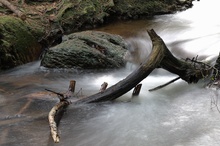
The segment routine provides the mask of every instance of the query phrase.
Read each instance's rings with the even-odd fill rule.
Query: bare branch
[[[52,108],[50,112],[49,113],[48,118],[51,131],[51,135],[55,143],[58,143],[59,141],[59,137],[57,128],[57,124],[55,120],[55,116],[56,116],[58,111],[64,108],[69,105],[69,102],[67,101],[62,101],[60,102]]]
[[[160,89],[178,80],[179,79],[181,78],[179,77],[176,78],[164,84],[159,86],[152,89],[147,90],[151,92],[152,91],[154,91]]]

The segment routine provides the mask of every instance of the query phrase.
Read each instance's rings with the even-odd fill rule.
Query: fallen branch
[[[140,84],[136,85],[132,93],[132,96],[138,96],[140,92],[142,85],[143,84]]]
[[[220,87],[220,73],[219,75],[220,69],[220,53],[213,68],[213,72],[209,83],[208,82],[207,87],[211,88],[215,88],[219,89]]]
[[[106,91],[106,89],[108,85],[107,81],[106,83],[105,81],[101,86],[100,90],[99,91],[99,92],[103,92],[105,89]]]
[[[65,99],[66,99],[65,96],[65,94],[54,91],[53,91],[49,89],[45,89],[45,90],[53,93],[57,95],[60,100],[61,101]]]
[[[162,68],[172,73],[177,74],[180,78],[188,83],[196,83],[202,78],[204,73],[200,71],[198,72],[192,64],[179,59],[175,58],[166,46],[162,39],[158,36],[154,30],[153,29],[148,31],[148,33],[152,41],[153,46],[151,54],[150,53],[149,59],[144,62],[134,71],[124,79],[120,81],[116,84],[103,91],[98,93],[78,100],[73,103],[77,104],[88,103],[96,102],[100,102],[114,100],[131,90],[133,88],[149,75],[154,69],[158,68]]]
[[[18,9],[17,7],[16,7],[8,1],[6,0],[0,0],[0,4],[1,3],[11,10],[13,12],[20,18],[24,21],[25,19],[26,21],[26,15],[19,10]]]
[[[124,79],[120,81],[116,84],[106,89],[107,83],[103,84],[99,92],[93,95],[83,98],[81,98],[73,102],[74,104],[78,104],[98,102],[108,101],[116,99],[129,91],[137,85],[151,73],[154,69],[158,68],[162,68],[166,70],[179,76],[173,80],[157,88],[161,88],[181,78],[188,83],[197,83],[201,79],[207,74],[207,68],[203,69],[203,65],[200,65],[201,69],[202,70],[198,70],[196,60],[193,60],[193,64],[175,58],[166,46],[162,39],[157,35],[153,29],[148,31],[148,33],[152,41],[153,45],[152,51],[148,59],[142,64],[133,72]],[[51,129],[51,134],[55,142],[59,142],[59,137],[57,129],[57,124],[54,119],[54,118],[59,110],[65,107],[69,104],[65,95],[60,93],[59,93],[46,89],[46,90],[54,93],[61,97],[60,102],[52,108],[50,112],[48,117]],[[75,81],[71,84],[75,86]]]
[[[51,131],[51,135],[55,143],[58,143],[59,141],[59,137],[57,128],[57,124],[55,120],[55,116],[57,115],[58,111],[60,111],[62,109],[66,108],[70,103],[67,101],[62,101],[60,102],[52,108],[50,112],[49,113],[48,118]]]
[[[160,89],[178,80],[179,79],[181,78],[179,77],[176,78],[164,84],[159,86],[152,89],[147,90],[151,92],[152,91],[154,91]]]
[[[62,110],[63,109],[67,108],[67,107],[70,103],[70,102],[66,100],[69,98],[71,94],[70,92],[74,92],[75,90],[75,86],[76,82],[75,80],[71,80],[70,83],[69,88],[66,94],[59,93],[48,89],[44,89],[51,92],[57,94],[57,95],[60,100],[60,102],[53,107],[49,113],[48,118],[50,127],[51,135],[55,143],[58,143],[59,141],[59,137],[57,128],[58,126],[57,122],[58,123],[60,119],[57,121],[55,121],[55,119],[58,114],[58,112]]]

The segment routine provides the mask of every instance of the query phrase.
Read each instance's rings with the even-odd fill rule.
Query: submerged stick
[[[147,90],[151,92],[152,91],[154,91],[160,89],[174,82],[179,79],[181,78],[179,77],[176,78],[164,84],[159,86],[152,89]]]
[[[75,92],[75,88],[76,82],[75,80],[71,80],[70,83],[68,91],[71,91],[73,94]]]
[[[48,89],[45,89],[45,90],[53,93],[58,95],[59,96],[65,97],[64,96],[64,94]]]
[[[103,84],[102,84],[100,89],[99,92],[101,92],[105,91],[108,85],[108,83],[107,82],[103,82]]]
[[[60,102],[52,108],[50,112],[49,113],[48,117],[51,133],[51,135],[55,143],[58,143],[59,141],[59,136],[58,132],[57,123],[55,121],[55,116],[57,115],[58,111],[64,108],[69,105],[69,102],[67,101],[62,101]]]
[[[138,96],[140,92],[142,85],[143,84],[140,84],[136,85],[133,91],[132,96]]]
[[[70,82],[68,91],[64,94],[64,99],[69,98],[74,96],[75,89],[76,83],[76,81],[75,80],[71,80]]]

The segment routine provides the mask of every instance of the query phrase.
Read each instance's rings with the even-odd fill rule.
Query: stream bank
[[[0,29],[1,43],[0,70],[8,69],[23,64],[30,62],[39,58],[40,53],[44,49],[59,44],[62,40],[63,34],[67,34],[84,30],[95,28],[105,24],[110,23],[118,19],[128,20],[129,19],[140,19],[153,17],[155,15],[174,13],[192,7],[192,0],[154,0],[148,1],[126,0],[108,0],[102,1],[98,0],[58,1],[48,1],[44,2],[35,0],[33,1],[30,0],[25,2],[18,0],[10,2],[26,15],[26,19],[24,21],[18,20],[10,10],[2,5],[0,5]],[[25,36],[20,36],[20,34],[14,32],[22,31],[26,30],[26,32],[22,32]],[[17,25],[19,21],[21,26]],[[10,18],[10,23],[7,22]]]

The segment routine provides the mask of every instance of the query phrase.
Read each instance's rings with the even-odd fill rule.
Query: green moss
[[[37,42],[36,38],[31,34],[30,28],[27,27],[26,23],[19,19],[19,18],[8,16],[3,16],[1,17],[0,18],[0,32],[2,36],[2,42],[0,46],[0,53],[1,51],[0,60],[0,69],[3,68],[8,68],[32,61],[36,59],[40,52],[40,46]],[[3,66],[7,65],[7,67]]]
[[[88,5],[85,7],[84,8],[82,12],[84,14],[90,14],[90,15],[94,13],[96,10],[94,6],[95,5]]]
[[[11,17],[1,17],[0,23],[3,34],[5,42],[10,42],[11,44],[12,45],[19,50],[22,51],[24,47],[28,47],[35,42],[35,39],[30,32],[24,23],[19,19]],[[7,45],[5,44],[8,48],[8,43]],[[24,51],[23,53],[25,53]]]
[[[63,20],[63,16],[69,11],[67,10],[71,10],[73,8],[73,4],[71,3],[65,3],[59,11],[57,15],[57,21],[61,20],[62,18]],[[73,13],[72,12],[70,15],[69,13],[67,17],[71,16],[71,14],[72,14],[73,17]]]

